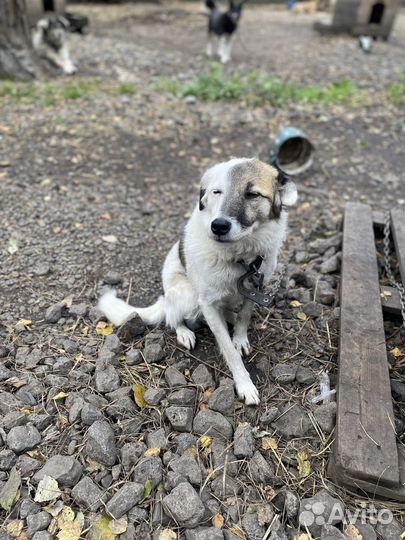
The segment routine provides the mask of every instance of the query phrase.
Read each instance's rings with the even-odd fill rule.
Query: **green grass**
[[[393,84],[389,86],[388,91],[388,97],[391,102],[398,107],[405,105],[405,80],[403,79],[402,81]]]

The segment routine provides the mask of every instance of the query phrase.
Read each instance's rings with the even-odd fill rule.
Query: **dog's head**
[[[243,6],[244,4],[247,0],[242,0],[241,2],[237,3],[236,3],[232,0],[230,0],[228,12],[228,14],[235,23],[238,21],[241,15]]]
[[[251,234],[264,224],[272,220],[277,220],[284,209],[294,204],[297,199],[297,192],[294,182],[286,175],[272,166],[257,159],[235,159],[215,165],[204,174],[201,181],[199,209],[204,219],[210,238],[219,242],[234,242]]]
[[[44,42],[51,47],[55,49],[60,49],[63,45],[66,38],[66,31],[69,26],[68,20],[61,16],[53,18],[43,18],[38,21],[37,25],[37,29],[42,31],[42,37]]]

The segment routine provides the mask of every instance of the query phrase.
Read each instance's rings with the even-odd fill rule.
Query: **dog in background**
[[[213,0],[205,0],[205,6],[209,12],[208,31],[208,41],[206,49],[207,56],[213,57],[213,38],[214,34],[219,39],[218,48],[218,55],[221,62],[225,64],[230,61],[232,46],[235,34],[237,30],[242,11],[243,5],[246,0],[242,0],[239,4],[235,4],[233,0],[230,0],[228,11],[221,13]]]
[[[38,21],[33,31],[32,40],[34,49],[39,56],[46,59],[61,69],[64,73],[69,75],[75,73],[77,69],[70,57],[69,49],[67,43],[67,30],[69,27],[69,21],[63,17],[61,16],[54,18],[43,18]]]
[[[241,295],[238,290],[238,279],[246,273],[245,265],[254,262],[259,255],[264,259],[260,269],[264,276],[264,285],[268,284],[277,264],[278,254],[287,233],[288,207],[296,203],[297,191],[291,179],[273,167],[255,158],[234,158],[229,161],[217,164],[205,172],[200,183],[200,198],[178,241],[171,248],[163,265],[162,276],[164,294],[151,306],[142,308],[131,306],[116,297],[115,291],[108,291],[100,299],[98,307],[114,325],[120,326],[137,313],[147,325],[157,325],[163,322],[176,332],[178,342],[189,350],[195,346],[196,337],[193,329],[202,317],[214,335],[220,350],[233,377],[238,396],[249,405],[259,404],[259,395],[242,360],[242,355],[251,352],[247,333],[254,305],[251,300]],[[233,336],[229,332],[227,322],[233,324]]]

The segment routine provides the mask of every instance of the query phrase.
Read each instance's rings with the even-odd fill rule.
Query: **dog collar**
[[[246,271],[238,280],[237,285],[238,291],[241,295],[255,303],[262,306],[269,307],[274,303],[274,296],[262,292],[263,281],[264,279],[264,274],[259,271],[264,259],[265,258],[259,254],[253,262],[248,265],[242,260],[238,261]],[[249,284],[254,286],[249,288],[244,285],[245,280],[248,280]]]

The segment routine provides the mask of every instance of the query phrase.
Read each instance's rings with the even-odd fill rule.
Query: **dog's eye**
[[[254,199],[259,197],[260,195],[259,193],[255,192],[246,192],[245,197],[248,199]]]
[[[214,190],[211,192],[215,195],[219,195],[222,194],[222,191],[220,190]]]

